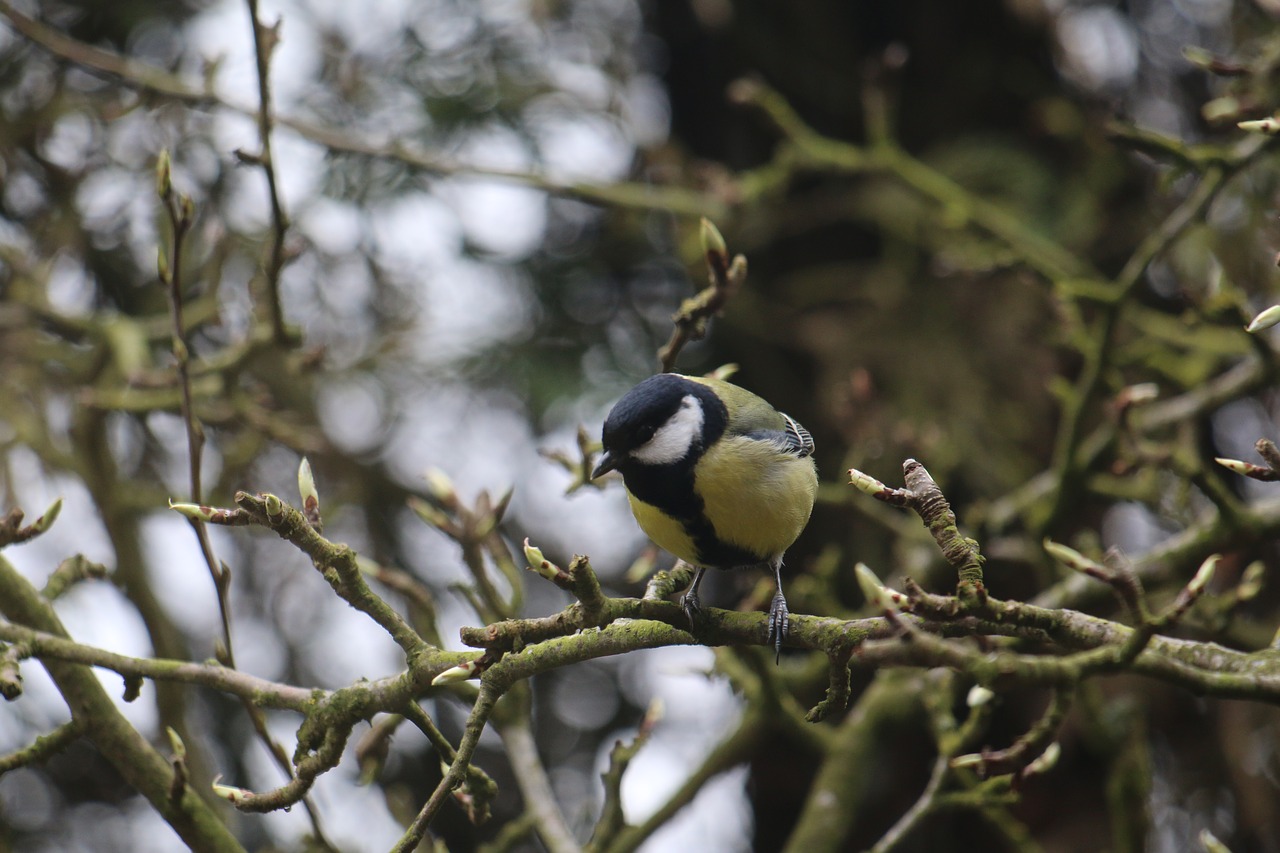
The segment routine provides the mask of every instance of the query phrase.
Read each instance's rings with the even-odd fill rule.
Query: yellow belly
[[[653,542],[678,558],[695,565],[699,563],[694,542],[679,521],[663,513],[655,507],[627,493],[632,511],[640,527]]]
[[[721,541],[758,556],[762,563],[780,555],[799,537],[809,519],[817,490],[817,476],[812,458],[800,458],[782,453],[767,443],[740,437],[724,438],[709,450],[699,464],[695,488],[704,501],[704,513]],[[629,494],[630,505],[639,525],[655,544],[679,558],[696,565],[700,563],[696,545],[679,521]]]

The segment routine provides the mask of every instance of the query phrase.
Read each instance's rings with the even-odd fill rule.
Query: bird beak
[[[616,469],[620,459],[614,457],[607,449],[601,456],[598,464],[591,475],[591,479],[596,479],[607,473]]]

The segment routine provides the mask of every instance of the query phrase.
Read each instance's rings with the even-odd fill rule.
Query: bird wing
[[[797,421],[784,413],[778,413],[784,421],[783,429],[755,429],[744,433],[744,437],[773,444],[785,453],[800,458],[805,458],[813,455],[815,448],[814,442],[809,431]]]
[[[786,422],[787,426],[785,433],[789,450],[801,458],[812,456],[815,450],[815,445],[811,435],[807,429],[797,421],[785,413],[781,413]]]
[[[684,377],[693,381],[709,386],[732,413],[730,433],[774,444],[784,452],[799,458],[811,457],[816,449],[809,431],[793,418],[777,410],[762,398],[739,387],[723,381],[704,377]]]

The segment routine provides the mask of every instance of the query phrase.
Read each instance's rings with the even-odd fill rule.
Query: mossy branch
[[[361,574],[356,552],[347,546],[331,542],[316,532],[301,512],[270,494],[256,495],[240,492],[234,497],[239,510],[258,524],[271,530],[309,556],[313,564],[339,596],[380,625],[403,650],[411,662],[431,648],[397,612],[371,590]],[[239,519],[235,511],[226,511],[229,519]]]
[[[243,851],[242,847],[217,815],[188,787],[184,787],[180,797],[173,797],[173,768],[119,712],[88,666],[54,659],[41,660],[71,712],[73,721],[82,735],[89,739],[126,782],[138,790],[191,850],[204,852]],[[55,637],[66,638],[66,631],[52,608],[6,559],[0,556],[0,611],[12,622]]]

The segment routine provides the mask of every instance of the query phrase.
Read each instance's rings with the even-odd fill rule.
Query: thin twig
[[[501,694],[499,690],[490,683],[483,683],[467,721],[463,736],[454,759],[445,775],[407,830],[392,848],[390,853],[408,853],[416,849],[426,834],[428,826],[446,799],[464,779],[471,759],[478,744],[480,737]]]
[[[578,853],[582,849],[567,826],[561,807],[554,797],[552,785],[538,751],[530,726],[526,708],[517,718],[498,727],[526,807],[535,817],[538,835],[550,853]]]
[[[206,438],[203,427],[194,411],[190,366],[191,358],[183,316],[183,246],[185,237],[194,223],[195,208],[189,196],[174,192],[169,173],[169,160],[167,152],[162,152],[157,167],[158,190],[172,229],[171,259],[167,260],[161,248],[159,277],[167,289],[170,312],[172,344],[180,393],[180,410],[187,439],[190,502],[203,504],[202,471],[202,454]],[[217,560],[204,520],[188,517],[215,588],[220,614],[222,638],[216,653],[219,660],[231,668],[235,667],[231,636],[231,616],[229,598],[230,571]]]
[[[868,853],[890,853],[934,808],[937,795],[950,770],[949,757],[941,754],[935,759],[929,780],[917,801],[886,831]]]
[[[669,340],[658,352],[659,372],[670,373],[681,350],[688,342],[699,340],[705,336],[709,319],[721,312],[732,295],[742,286],[747,274],[747,263],[744,256],[738,254],[731,259],[722,236],[710,220],[702,218],[700,234],[710,281],[709,286],[694,296],[684,301],[672,318],[675,327]]]
[[[0,757],[0,774],[22,767],[44,762],[64,749],[83,735],[84,724],[74,719],[72,721],[62,724],[45,735],[39,736],[30,745]]]
[[[456,759],[457,751],[438,728],[430,717],[415,699],[405,705],[405,717],[420,730],[439,754],[442,761],[450,764]],[[477,788],[495,788],[495,783],[483,770],[474,766],[468,766],[466,783]]]
[[[275,341],[282,345],[290,343],[284,322],[280,291],[280,278],[285,261],[284,242],[289,223],[279,190],[271,143],[273,119],[269,73],[271,55],[279,37],[280,20],[268,28],[259,18],[257,0],[247,0],[253,33],[255,51],[259,105],[256,117],[259,131],[260,149],[255,158],[263,170],[267,180],[272,216],[272,230],[269,259],[265,271],[265,276],[271,325]]]
[[[703,790],[709,780],[747,760],[752,752],[771,731],[768,722],[754,706],[748,705],[738,723],[720,739],[677,789],[640,825],[621,828],[614,839],[603,849],[603,853],[632,853],[667,823]]]
[[[173,351],[181,396],[180,410],[187,438],[191,504],[204,504],[202,480],[202,456],[206,435],[194,409],[191,375],[191,354],[183,316],[183,241],[194,223],[195,207],[190,197],[173,189],[167,152],[163,152],[157,165],[157,190],[169,218],[172,230],[172,258],[168,260],[162,250],[160,255],[159,276],[168,289]],[[216,658],[229,669],[236,669],[232,638],[232,617],[230,599],[231,569],[216,558],[205,520],[187,515],[215,588],[221,624],[222,636],[215,651]],[[297,779],[286,749],[269,734],[264,713],[247,697],[241,697],[241,701],[258,737],[287,778]],[[317,809],[308,797],[303,800],[317,842],[328,849],[334,849],[325,837]]]
[[[6,622],[0,622],[0,641],[23,644],[28,647],[29,657],[84,665],[109,670],[127,678],[147,678],[159,682],[172,682],[198,685],[239,697],[253,700],[267,708],[303,711],[318,698],[325,695],[323,691],[274,682],[217,664],[157,658],[136,658],[92,647],[49,633]]]
[[[1031,227],[1026,220],[996,204],[973,194],[950,178],[883,139],[873,146],[865,147],[824,137],[803,121],[781,94],[757,80],[742,80],[731,86],[730,95],[735,101],[758,108],[770,119],[788,143],[781,147],[772,167],[785,159],[789,170],[807,169],[833,173],[879,173],[891,176],[1005,243],[1031,268],[1049,280],[1094,275],[1088,263]]]
[[[288,128],[300,136],[331,151],[396,161],[410,168],[438,175],[461,175],[495,179],[594,204],[687,216],[725,217],[727,210],[726,202],[706,193],[681,187],[666,187],[640,183],[597,183],[559,180],[535,172],[470,165],[406,147],[402,141],[379,143],[295,118],[275,116],[274,125]],[[0,11],[22,35],[51,53],[84,68],[117,79],[125,85],[195,106],[215,106],[258,120],[260,109],[220,97],[210,85],[198,87],[159,68],[74,39],[18,11],[9,0],[0,0]]]
[[[1090,346],[1084,353],[1085,364],[1073,391],[1066,399],[1056,439],[1051,467],[1057,487],[1054,492],[1054,502],[1038,526],[1043,535],[1078,497],[1076,485],[1087,471],[1076,462],[1089,412],[1089,405],[1098,393],[1108,369],[1122,313],[1151,262],[1173,243],[1188,225],[1200,218],[1233,172],[1218,166],[1205,174],[1196,187],[1135,250],[1112,284],[1112,300],[1104,309],[1094,333],[1089,336]]]

